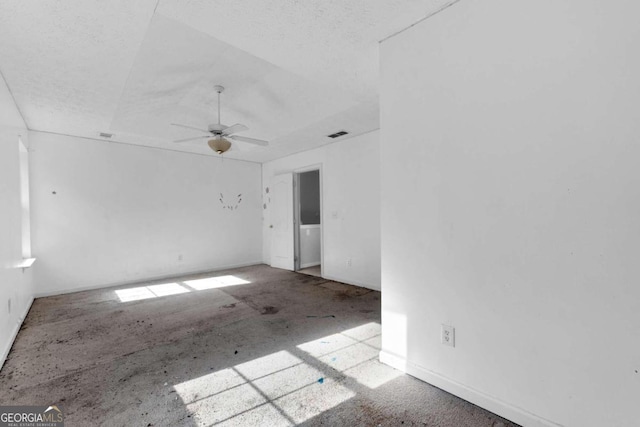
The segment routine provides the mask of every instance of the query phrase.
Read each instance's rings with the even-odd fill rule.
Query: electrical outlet
[[[178,261],[182,261],[183,259],[183,255],[181,254],[179,255],[178,256]]]
[[[455,329],[453,326],[442,324],[441,327],[441,343],[448,346],[455,347]]]
[[[348,258],[346,262],[347,267],[350,267],[348,268],[352,267],[352,259],[350,258]]]

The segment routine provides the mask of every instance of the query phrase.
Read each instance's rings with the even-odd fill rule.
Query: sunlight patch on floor
[[[186,382],[174,385],[174,388],[180,396],[185,404],[190,404],[216,395],[232,389],[246,383],[246,380],[240,376],[238,372],[231,368],[227,368],[219,371],[190,380]]]
[[[153,294],[159,297],[164,296],[186,293],[190,292],[189,290],[182,286],[176,283],[167,283],[169,284],[152,285],[147,287]]]
[[[251,282],[232,275],[220,276],[174,283],[168,283],[116,290],[115,292],[121,303],[148,299],[186,293],[203,290],[247,284]]]
[[[377,358],[372,359],[343,371],[344,374],[354,379],[359,383],[371,389],[374,389],[390,381],[403,375],[403,372],[395,369],[387,365],[380,363]]]
[[[355,397],[356,393],[331,378],[325,378],[324,383],[320,385],[317,381],[292,393],[283,396],[273,402],[275,406],[279,408],[297,425],[311,419],[320,414],[335,407],[348,400]]]
[[[339,333],[338,333],[305,343],[297,346],[300,350],[304,351],[312,356],[316,357],[316,358],[353,345],[359,341]]]
[[[325,374],[287,351],[278,352],[175,385],[174,388],[189,410],[201,425],[263,425],[266,419],[270,425],[292,426],[308,420],[326,411],[355,396],[354,392],[330,378],[325,378]]]
[[[153,285],[133,288],[117,290],[115,292],[121,302],[127,302],[147,299],[171,295],[186,293],[190,292],[188,289],[176,283],[166,283],[168,284]]]
[[[388,366],[380,364],[378,360],[380,349],[381,326],[377,323],[371,322],[366,324],[299,345],[298,348],[308,353],[327,365],[352,378],[361,384],[371,388],[376,388],[385,383],[404,374]]]
[[[313,367],[306,356],[297,356],[289,351],[283,350],[175,385],[174,388],[199,425],[262,425],[291,426],[306,422],[354,397],[357,393],[345,384],[343,379],[335,380],[331,372],[339,372],[351,379],[347,384],[354,381],[369,388],[376,388],[404,374],[380,363],[378,359],[381,329],[379,323],[371,322],[366,324],[298,345],[297,349],[318,360],[321,364]],[[323,365],[331,369],[318,368]]]
[[[277,352],[235,366],[234,369],[249,380],[257,379],[281,370],[285,369],[304,363],[302,360],[285,350]]]
[[[183,283],[196,290],[202,290],[218,288],[223,287],[247,284],[251,283],[251,282],[232,275],[225,275],[227,276],[222,276],[193,280],[184,281]]]
[[[137,288],[132,288],[128,289],[116,290],[115,292],[121,302],[127,302],[153,298],[157,297],[146,287],[139,287]]]

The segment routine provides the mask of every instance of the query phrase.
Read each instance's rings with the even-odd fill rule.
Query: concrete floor
[[[321,267],[322,266],[318,265],[317,266],[309,267],[302,269],[298,270],[298,273],[320,277],[322,276],[321,271]]]
[[[377,362],[380,340],[380,293],[261,265],[174,280],[89,291],[35,300],[0,375],[0,405],[59,405],[66,413],[66,426],[127,426],[277,425],[379,426],[516,426],[493,414]]]

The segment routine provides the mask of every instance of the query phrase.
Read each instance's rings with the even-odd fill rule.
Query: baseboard
[[[39,298],[66,294],[91,290],[133,285],[154,281],[171,280],[187,276],[189,276],[210,273],[231,269],[263,264],[262,260],[237,264],[193,271],[185,272],[184,273],[150,277],[137,279],[133,281],[127,281],[112,283],[95,285],[42,292],[38,292],[35,294],[35,298]]]
[[[404,358],[382,350],[379,357],[381,362],[395,368],[421,380],[496,414],[502,417],[526,427],[563,427],[559,424],[538,416],[523,409],[460,383],[428,369],[409,362]]]
[[[32,297],[27,305],[25,310],[19,320],[15,326],[10,339],[2,353],[0,357],[0,370],[2,369],[11,349],[21,327],[23,323],[26,318],[35,298]]]
[[[381,291],[379,287],[377,288],[371,285],[347,280],[340,278],[334,277],[329,275],[323,274],[323,278],[334,281],[347,284],[364,288],[377,291]]]

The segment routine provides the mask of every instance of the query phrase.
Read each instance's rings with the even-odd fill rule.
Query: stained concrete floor
[[[0,405],[60,405],[66,413],[66,426],[197,426],[210,425],[277,426],[281,425],[326,426],[516,426],[502,418],[377,362],[380,340],[380,293],[323,279],[263,266],[255,266],[191,277],[36,299],[0,374]]]
[[[317,266],[309,267],[302,269],[298,270],[298,273],[319,277],[322,277],[321,271],[321,267],[322,266],[318,265]]]

